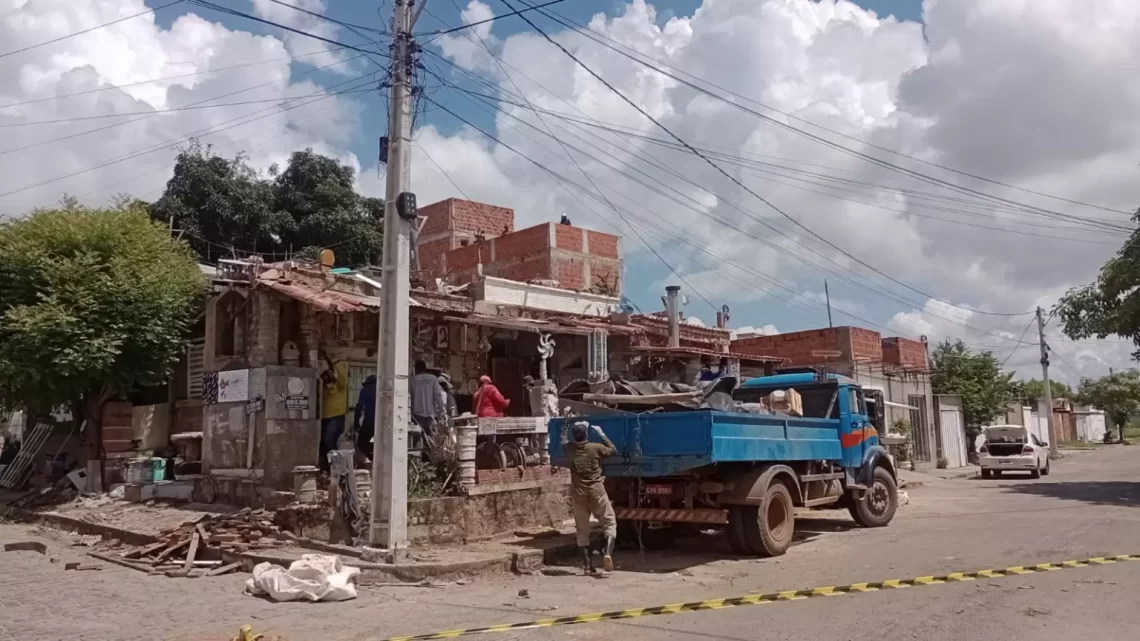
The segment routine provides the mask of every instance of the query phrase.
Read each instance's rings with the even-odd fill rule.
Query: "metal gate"
[[[913,461],[931,463],[934,459],[931,444],[931,437],[932,433],[928,420],[926,399],[925,395],[908,395],[908,401],[911,427],[912,457]]]
[[[936,401],[938,416],[939,435],[942,448],[941,455],[947,460],[947,466],[952,468],[963,467],[968,464],[966,438],[964,427],[960,397],[954,396],[937,396]]]

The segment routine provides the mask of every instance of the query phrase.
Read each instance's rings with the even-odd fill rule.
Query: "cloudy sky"
[[[665,284],[682,284],[689,316],[708,322],[727,303],[735,327],[788,331],[827,325],[823,282],[828,281],[835,321],[933,341],[956,337],[993,352],[1024,376],[1039,372],[1030,309],[1052,306],[1067,288],[1090,281],[1123,240],[1140,195],[1140,85],[1122,80],[1140,76],[1140,4],[1132,0],[856,0],[664,0],[569,0],[528,18],[582,63],[582,67],[516,15],[441,36],[438,31],[508,13],[520,0],[430,0],[418,26],[423,94],[416,121],[412,184],[422,203],[457,195],[515,208],[520,227],[569,214],[574,223],[622,234],[627,265],[626,295],[643,310],[654,310]],[[390,0],[281,0],[368,30],[336,24],[269,0],[214,0],[218,4],[300,32],[184,2],[129,0],[0,0],[0,216],[17,215],[70,194],[95,205],[120,192],[151,200],[160,194],[179,146],[197,137],[225,156],[244,151],[260,169],[308,146],[358,167],[360,190],[381,194],[384,168],[377,168],[377,139],[387,130],[382,81]],[[1071,342],[1058,335],[1056,320],[1048,328],[1056,376],[1072,381],[1129,365],[1130,345],[1119,341]],[[22,50],[88,29],[87,33]]]

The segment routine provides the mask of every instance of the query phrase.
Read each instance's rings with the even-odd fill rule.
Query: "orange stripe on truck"
[[[854,447],[860,444],[866,440],[873,437],[877,437],[877,430],[873,427],[869,426],[860,430],[856,430],[846,434],[841,435],[841,446],[844,448]]]

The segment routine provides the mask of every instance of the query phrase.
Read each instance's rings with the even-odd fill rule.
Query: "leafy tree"
[[[274,193],[272,184],[258,176],[242,154],[229,160],[213,154],[210,149],[195,142],[178,154],[173,173],[161,198],[151,206],[151,215],[156,221],[165,224],[172,220],[177,228],[186,231],[184,238],[203,260],[210,262],[236,255],[236,248],[270,253],[282,251],[280,239],[294,232],[295,225],[291,217],[273,210]]]
[[[1056,310],[1062,320],[1063,331],[1070,339],[1077,340],[1094,337],[1100,339],[1113,335],[1129,339],[1140,348],[1140,227],[1129,238],[1113,258],[1109,259],[1102,267],[1096,281],[1088,285],[1069,290],[1060,300]],[[1140,223],[1140,208],[1133,217],[1134,223]],[[1133,358],[1140,360],[1140,349],[1133,353]]]
[[[1109,420],[1118,427],[1121,442],[1124,442],[1124,429],[1130,417],[1140,411],[1140,372],[1131,370],[1113,373],[1096,379],[1083,379],[1078,387],[1077,401],[1104,410]]]
[[[321,247],[333,248],[340,264],[362,264],[378,262],[382,244],[383,201],[359,196],[354,189],[355,170],[332,158],[315,153],[310,149],[293,153],[285,169],[279,173],[274,165],[267,177],[261,177],[242,154],[229,160],[213,154],[209,148],[196,143],[181,151],[176,161],[174,173],[163,195],[151,208],[152,217],[163,224],[173,220],[177,228],[184,230],[192,247],[207,262],[234,254],[260,253],[270,259],[282,259],[288,254],[314,254]]]
[[[1011,393],[1014,398],[1020,398],[1031,404],[1036,404],[1038,400],[1044,398],[1044,382],[1039,379],[1031,379],[1027,381],[1011,381]],[[1074,394],[1072,388],[1062,381],[1050,380],[1051,395],[1053,399],[1064,398],[1072,399]]]
[[[177,358],[206,286],[191,249],[184,244],[171,241],[166,228],[150,221],[145,210],[137,205],[93,211],[65,201],[63,208],[36,211],[27,217],[0,223],[0,405],[12,409],[27,407],[38,412],[61,406],[69,407],[77,421],[87,419],[87,442],[96,456],[101,439],[100,416],[105,401],[149,384],[161,383]]]
[[[1005,413],[1006,405],[1011,397],[1011,385],[1012,373],[1003,372],[997,359],[988,351],[973,353],[961,340],[954,342],[947,341],[939,345],[932,354],[933,370],[931,380],[934,394],[956,394],[962,396],[963,417],[971,439],[983,428]]]

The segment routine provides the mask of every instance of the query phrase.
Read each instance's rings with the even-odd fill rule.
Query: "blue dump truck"
[[[855,380],[839,375],[802,371],[748,379],[732,391],[728,406],[738,411],[701,410],[657,412],[603,412],[584,416],[553,419],[550,424],[550,453],[555,462],[565,465],[560,434],[578,419],[601,427],[617,448],[617,454],[605,460],[606,488],[618,518],[620,542],[652,547],[667,546],[676,536],[698,529],[723,528],[734,552],[744,555],[776,556],[784,553],[793,539],[796,508],[846,507],[858,526],[881,527],[890,523],[898,506],[896,469],[878,438],[883,412],[881,392],[864,391]],[[772,412],[762,413],[739,411],[748,404],[757,405],[775,391],[795,389],[802,399],[802,417]]]

